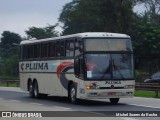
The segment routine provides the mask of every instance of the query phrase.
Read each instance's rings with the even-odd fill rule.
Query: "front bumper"
[[[134,89],[112,89],[108,90],[86,90],[85,94],[81,95],[80,98],[83,99],[100,99],[115,98],[126,98],[133,97],[134,93]]]

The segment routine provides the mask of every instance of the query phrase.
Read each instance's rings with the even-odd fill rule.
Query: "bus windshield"
[[[87,54],[85,55],[86,59],[86,63],[85,61],[86,67],[86,75],[87,79],[98,80],[118,80],[116,79],[123,80],[134,79],[133,65],[132,56],[133,58],[132,54],[128,54],[124,53],[122,54]]]
[[[105,38],[99,38],[95,39],[86,39],[85,42],[86,40],[85,45],[86,43],[85,47],[86,45],[86,51],[132,51],[132,49],[131,40],[129,39],[124,39],[120,38],[122,39],[116,39],[118,38],[115,39],[111,38],[113,39]]]

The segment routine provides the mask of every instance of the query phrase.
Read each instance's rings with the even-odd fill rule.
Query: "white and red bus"
[[[128,97],[132,97],[134,92],[134,86],[135,82],[134,77],[133,52],[132,47],[131,40],[129,36],[124,34],[111,33],[99,32],[88,32],[84,33],[81,33],[70,35],[51,38],[43,39],[38,40],[34,39],[22,41],[20,44],[20,61],[19,63],[20,81],[21,90],[28,91],[31,97],[38,98],[45,95],[57,96],[61,96],[68,97],[72,103],[76,103],[78,99],[109,99],[111,103],[118,103],[120,98]]]

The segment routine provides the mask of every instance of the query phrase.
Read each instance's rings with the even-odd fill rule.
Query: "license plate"
[[[111,96],[116,95],[116,92],[108,92],[108,95]]]

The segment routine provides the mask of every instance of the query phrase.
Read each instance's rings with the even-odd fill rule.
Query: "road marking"
[[[124,119],[124,117],[121,119],[126,120],[140,120],[138,119],[134,118],[136,119],[132,118],[126,117]]]
[[[105,114],[96,112],[87,111],[83,111],[83,112],[92,113],[90,114],[95,114],[103,116],[107,116]]]
[[[28,104],[35,105],[42,106],[44,104],[34,103],[30,103]]]
[[[16,100],[11,100],[9,101],[16,102],[20,102],[22,101]]]
[[[143,105],[133,104],[129,104],[127,105],[131,105],[143,107],[156,108],[160,109],[160,107],[149,106]]]
[[[54,107],[62,109],[66,109],[67,110],[72,108],[63,107],[57,106],[56,106],[51,106]]]

